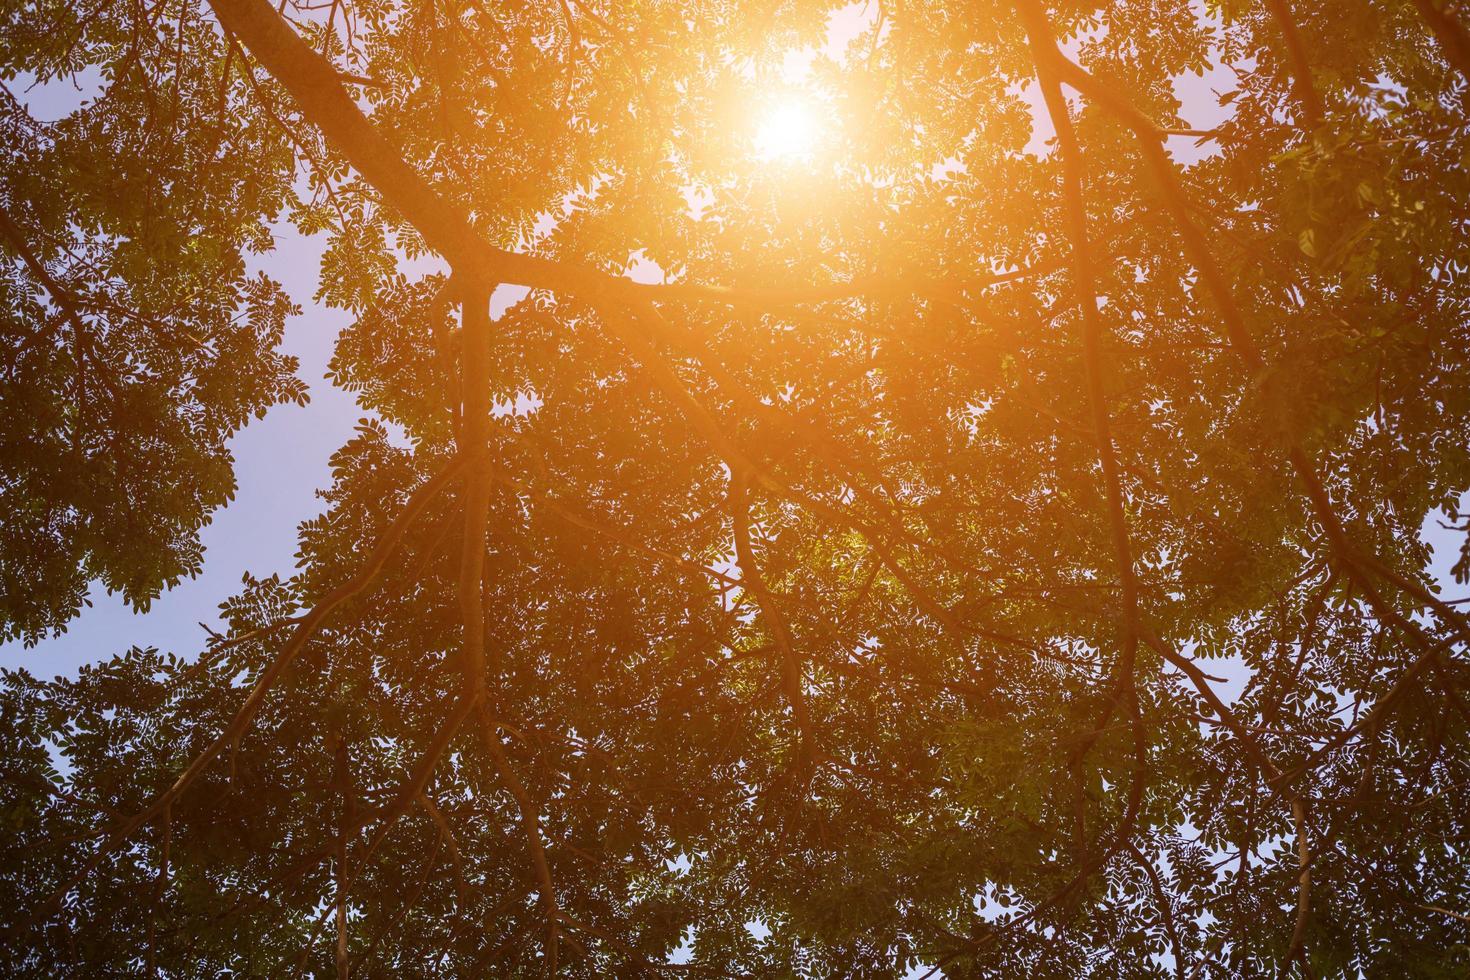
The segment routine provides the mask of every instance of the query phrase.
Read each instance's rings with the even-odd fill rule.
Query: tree
[[[1470,490],[1470,344],[1464,259],[1469,45],[1455,4],[1238,2],[887,4],[836,13],[855,27],[841,52],[816,55],[807,91],[832,121],[825,146],[799,165],[753,157],[743,113],[777,89],[782,52],[824,44],[834,12],[821,4],[597,4],[160,2],[46,3],[6,13],[6,77],[97,72],[105,94],[54,126],[34,123],[11,97],[0,225],[6,257],[4,631],[30,640],[64,625],[95,578],[140,604],[198,566],[197,530],[232,489],[224,440],[252,413],[305,393],[276,347],[290,303],[271,282],[244,278],[242,254],[269,248],[271,218],[330,235],[318,299],[352,311],[332,371],[374,416],[337,455],[325,515],[301,526],[299,575],[249,581],[223,609],[230,628],[195,659],[134,649],[67,681],[7,673],[3,695],[5,968],[17,975],[642,975],[899,975],[918,963],[952,976],[1457,976],[1468,964],[1466,616],[1435,584],[1418,530]],[[1173,82],[1219,65],[1234,79],[1215,129],[1189,128]],[[501,283],[530,290],[492,322],[489,295]],[[1213,660],[1245,673],[1244,691],[1226,698]],[[664,273],[653,286],[622,274],[640,256]],[[401,260],[429,255],[448,272],[410,276]]]

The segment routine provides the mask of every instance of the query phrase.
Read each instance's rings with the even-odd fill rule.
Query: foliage
[[[194,659],[135,649],[64,680],[8,673],[0,699],[0,908],[10,909],[0,960],[13,975],[636,975],[665,971],[675,949],[695,976],[896,976],[919,964],[957,976],[1461,976],[1470,966],[1466,616],[1433,585],[1419,529],[1470,491],[1470,328],[1465,260],[1470,45],[1454,5],[1433,1],[898,4],[416,2],[39,2],[4,12],[3,78],[102,77],[101,97],[52,125],[5,104],[0,632],[33,641],[75,616],[93,579],[141,605],[200,566],[197,531],[234,488],[225,440],[253,414],[306,393],[277,347],[291,301],[245,269],[278,218],[329,237],[318,300],[353,312],[331,370],[373,416],[336,456],[324,515],[301,526],[298,575],[247,581],[223,609],[229,628]],[[758,160],[751,111],[780,98],[783,57],[805,47],[825,133],[809,158]],[[1200,132],[1181,117],[1180,80],[1209,70],[1224,122]],[[498,282],[531,288],[488,326],[485,299]],[[1212,674],[1227,668],[1249,679],[1232,700]],[[664,275],[645,287],[623,275],[642,260]]]

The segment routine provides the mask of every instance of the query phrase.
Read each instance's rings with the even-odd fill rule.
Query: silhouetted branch
[[[1305,117],[1306,129],[1315,130],[1322,125],[1324,114],[1323,102],[1312,78],[1311,67],[1302,38],[1288,0],[1266,0],[1268,8],[1281,31],[1292,73],[1292,88],[1296,99]]]
[[[782,684],[797,729],[801,778],[804,783],[815,760],[816,745],[813,739],[810,716],[806,698],[803,665],[788,624],[759,567],[751,540],[749,504],[745,473],[732,469],[729,487],[729,503],[732,516],[735,552],[741,571],[741,581],[755,600],[781,654]]]
[[[1310,916],[1311,872],[1312,857],[1306,821],[1306,807],[1301,798],[1292,800],[1292,810],[1298,854],[1299,875],[1297,905],[1295,922],[1285,962],[1300,961],[1305,976],[1311,977],[1312,973],[1305,952],[1305,935]]]
[[[1461,23],[1446,7],[1444,0],[1414,0],[1415,6],[1439,43],[1446,59],[1466,80],[1470,82],[1470,37]]]
[[[18,930],[23,933],[52,914],[65,896],[140,828],[180,798],[193,782],[227,746],[235,743],[246,732],[266,697],[334,610],[366,589],[382,568],[413,520],[434,497],[438,495],[463,465],[463,457],[456,456],[437,474],[414,491],[401,514],[380,538],[357,573],[330,593],[303,617],[282,649],[264,671],[224,730],[199,753],[179,775],[170,787],[114,830],[81,869],[44,900]]]

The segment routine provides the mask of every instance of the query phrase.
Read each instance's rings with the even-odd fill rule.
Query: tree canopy
[[[316,301],[349,311],[330,374],[369,415],[333,459],[323,515],[300,526],[297,574],[247,579],[204,650],[129,649],[65,679],[6,672],[0,692],[0,969],[13,976],[901,976],[916,967],[954,977],[1463,976],[1470,967],[1468,617],[1430,573],[1425,521],[1456,521],[1470,482],[1470,11],[1449,0],[1023,0],[961,4],[554,0],[15,0],[0,20],[0,317],[0,638],[33,643],[66,627],[96,584],[141,607],[201,567],[200,530],[235,491],[229,437],[273,405],[308,397],[280,343],[297,298],[252,270],[282,223],[328,238]],[[83,73],[100,94],[53,123],[31,118],[18,86]],[[1180,86],[1208,71],[1213,128],[1188,120]],[[501,286],[523,287],[493,319],[489,298]],[[752,136],[773,111],[787,134]]]

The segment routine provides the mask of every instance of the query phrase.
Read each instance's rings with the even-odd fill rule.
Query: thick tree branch
[[[625,303],[651,298],[754,303],[766,307],[844,299],[867,295],[984,289],[1035,274],[1031,269],[945,281],[890,276],[817,286],[740,288],[689,284],[646,285],[584,265],[507,251],[488,244],[460,210],[436,193],[405,159],[402,151],[376,129],[349,94],[336,67],[312,49],[267,0],[209,0],[220,23],[293,95],[304,115],[388,203],[417,228],[431,248],[445,258],[458,275],[488,283],[509,283]]]
[[[1104,480],[1114,561],[1122,592],[1123,616],[1119,655],[1113,667],[1108,704],[1098,722],[1070,759],[1068,769],[1078,779],[1080,763],[1108,725],[1120,701],[1128,703],[1138,761],[1123,825],[1116,832],[1108,854],[1096,864],[1085,858],[1081,873],[1065,892],[1071,892],[1085,875],[1101,867],[1121,846],[1132,847],[1131,834],[1144,777],[1145,736],[1138,704],[1135,665],[1141,622],[1130,532],[1106,392],[1106,372],[1102,349],[1104,330],[1098,311],[1098,291],[1087,226],[1082,153],[1058,79],[1044,53],[1050,44],[1050,27],[1035,6],[1026,3],[1020,7],[1048,111],[1061,149],[1063,169],[1063,205],[1071,244],[1075,299],[1082,324],[1084,359],[1089,408]],[[1090,848],[1085,835],[1085,803],[1079,784],[1077,800],[1077,833],[1082,847]]]
[[[1414,0],[1415,6],[1439,43],[1446,60],[1470,83],[1470,35],[1459,21],[1444,5],[1444,0]]]
[[[477,284],[468,286],[464,302],[463,437],[462,451],[471,459],[465,502],[465,533],[459,585],[459,598],[464,627],[463,704],[479,709],[481,738],[501,778],[517,803],[533,864],[540,882],[541,902],[546,921],[545,949],[550,975],[556,972],[560,934],[555,890],[540,833],[538,809],[511,765],[484,702],[487,672],[499,679],[503,672],[497,648],[495,662],[487,665],[482,591],[487,513],[494,474],[489,457],[490,392],[489,379],[490,331],[488,316],[489,291]]]
[[[461,387],[463,407],[460,453],[468,461],[463,495],[464,521],[458,591],[464,634],[460,668],[462,675],[461,698],[475,706],[483,700],[487,673],[482,588],[490,494],[493,480],[489,444],[491,414],[489,368],[490,347],[489,290],[481,285],[467,286],[462,301],[462,346]]]
[[[460,688],[453,705],[388,805],[356,822],[360,828],[375,819],[379,824],[342,891],[345,896],[400,819],[416,801],[421,801],[445,752],[470,716],[484,705],[487,672],[482,591],[490,490],[492,481],[489,452],[490,400],[488,362],[490,346],[489,288],[473,280],[467,285],[460,281],[462,334],[461,389],[464,401],[464,421],[457,460],[462,461],[465,475],[462,497],[464,526],[458,587],[463,633],[459,666]]]
[[[1292,87],[1294,95],[1303,113],[1306,130],[1315,130],[1322,125],[1324,114],[1323,102],[1312,78],[1311,65],[1299,29],[1288,0],[1266,0],[1267,7],[1281,30],[1292,73]]]
[[[1103,327],[1097,305],[1098,290],[1087,227],[1082,156],[1063,93],[1051,61],[1045,55],[1051,42],[1049,26],[1032,3],[1020,6],[1048,112],[1057,135],[1063,166],[1063,203],[1071,245],[1075,300],[1082,323],[1085,369],[1089,406],[1099,459],[1103,471],[1115,566],[1122,592],[1124,617],[1120,643],[1121,653],[1114,667],[1108,708],[1082,747],[1073,756],[1073,765],[1085,755],[1107,724],[1125,688],[1132,689],[1135,682],[1133,675],[1140,625],[1137,584],[1118,460],[1106,398],[1106,373],[1102,350]]]

